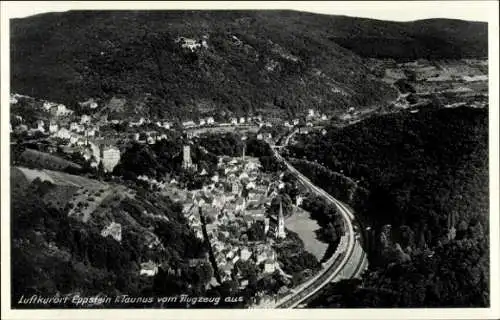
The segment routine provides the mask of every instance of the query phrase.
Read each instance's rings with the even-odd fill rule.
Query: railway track
[[[355,232],[353,227],[354,215],[345,205],[311,182],[308,178],[303,175],[289,163],[278,153],[277,148],[271,146],[276,158],[284,163],[289,170],[296,176],[299,181],[318,195],[322,197],[337,207],[344,220],[345,228],[345,233],[346,243],[345,248],[340,248],[341,252],[335,252],[329,260],[324,264],[324,268],[313,278],[300,286],[291,294],[286,296],[276,303],[275,308],[295,308],[302,305],[319,293],[325,286],[333,281],[358,277],[367,266],[367,261],[366,254],[363,250],[361,245],[355,235]],[[293,135],[297,133],[297,129],[285,138],[286,144]],[[351,267],[354,266],[354,270],[349,273]]]

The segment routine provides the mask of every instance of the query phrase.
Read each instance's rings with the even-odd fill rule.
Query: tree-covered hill
[[[72,11],[63,13],[50,13],[11,21],[11,81],[12,91],[71,104],[91,98],[100,99],[101,105],[106,105],[112,97],[125,98],[125,106],[119,108],[122,115],[178,116],[184,118],[204,113],[253,113],[269,111],[291,113],[311,107],[326,110],[336,110],[358,105],[376,105],[395,96],[393,89],[378,81],[358,54],[371,57],[386,56],[397,58],[452,58],[485,56],[486,48],[485,24],[446,20],[399,23],[288,11]],[[193,39],[194,50],[184,47],[189,41],[178,37]]]
[[[330,39],[361,56],[376,58],[390,58],[398,60],[439,59],[488,58],[488,27],[487,23],[446,19],[430,19],[407,22],[392,22],[358,18],[340,17],[336,19],[335,30]]]
[[[370,209],[366,209],[366,202],[362,205],[371,223],[381,225],[389,223],[394,225],[411,224],[425,224],[436,227],[433,239],[437,240],[445,232],[447,215],[455,214],[457,220],[464,219],[468,221],[475,216],[486,222],[488,217],[488,111],[464,107],[459,109],[423,110],[416,114],[406,113],[376,117],[341,129],[329,128],[327,136],[317,135],[306,137],[290,149],[296,158],[305,157],[322,163],[333,171],[340,172],[357,181],[360,186],[371,191]]]
[[[312,135],[303,138],[289,150],[293,156],[319,162],[303,168],[308,162],[301,160],[302,171],[334,195],[353,206],[361,226],[365,246],[370,262],[370,269],[360,284],[341,284],[342,288],[335,286],[312,304],[316,306],[428,307],[435,306],[475,307],[488,305],[489,279],[488,229],[489,219],[488,110],[461,107],[455,109],[423,110],[415,114],[409,112],[376,117],[339,129],[331,127],[326,135]],[[359,191],[347,196],[331,186],[330,177],[339,176],[339,172],[357,183]]]

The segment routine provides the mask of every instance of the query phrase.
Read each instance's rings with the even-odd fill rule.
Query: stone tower
[[[190,151],[190,147],[189,145],[185,145],[184,147],[183,145],[183,161],[182,166],[184,169],[188,169],[192,167],[192,161]]]

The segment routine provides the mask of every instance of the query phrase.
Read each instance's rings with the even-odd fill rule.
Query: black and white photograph
[[[1,4],[11,15],[1,23],[8,28],[6,39],[2,33],[2,319],[15,319],[14,312],[32,311],[25,316],[34,319],[52,311],[73,317],[77,311],[116,312],[139,318],[142,311],[182,312],[187,318],[194,309],[207,309],[205,319],[211,313],[248,308],[246,317],[259,318],[280,314],[280,309],[306,309],[331,319],[357,312],[368,319],[378,311],[415,313],[438,309],[482,311],[482,318],[498,318],[498,273],[498,1],[424,1],[421,13],[414,2],[365,2],[303,2],[249,3],[241,9],[227,1],[210,8],[209,3],[159,2],[135,6],[68,2],[38,7],[36,2]]]

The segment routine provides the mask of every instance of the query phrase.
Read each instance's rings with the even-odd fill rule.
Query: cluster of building
[[[37,132],[54,139],[56,146],[61,146],[68,153],[79,152],[92,167],[98,168],[101,161],[105,171],[111,172],[120,160],[120,150],[113,144],[117,142],[108,142],[106,127],[109,123],[116,124],[128,124],[129,128],[137,128],[136,132],[126,137],[117,137],[126,140],[132,139],[140,143],[154,144],[159,141],[168,139],[166,130],[172,130],[178,127],[179,123],[165,120],[153,122],[149,119],[142,117],[136,121],[108,120],[102,117],[98,119],[90,115],[92,110],[98,108],[98,103],[93,99],[78,103],[81,107],[89,110],[89,114],[84,114],[79,117],[75,115],[73,110],[69,109],[63,104],[45,101],[41,104],[41,108],[44,112],[44,120],[39,119],[29,127],[19,115],[20,123],[13,129],[11,125],[11,131],[21,132],[26,131],[30,135]],[[313,127],[313,121],[318,121],[328,120],[327,116],[314,110],[310,109],[304,119],[297,118],[292,120],[268,119],[264,121],[262,115],[252,116],[229,117],[223,122],[217,123],[213,116],[200,118],[197,122],[190,120],[180,123],[181,130],[203,128],[231,126],[256,126],[260,128],[256,139],[269,140],[273,138],[272,129],[266,130],[278,124],[290,129],[304,123],[308,126]],[[12,104],[16,104],[24,96],[13,94],[10,99]],[[196,166],[189,161],[185,162],[185,168],[192,168]],[[178,41],[190,43],[184,38]],[[152,125],[157,126],[156,130]]]
[[[99,143],[99,136],[100,128],[90,115],[84,114],[79,117],[75,116],[73,110],[68,109],[65,105],[47,101],[44,101],[41,108],[49,120],[38,119],[30,129],[21,116],[16,117],[20,124],[13,129],[18,133],[27,132],[29,136],[36,132],[40,133],[49,138],[54,138],[55,144],[49,151],[54,151],[55,147],[60,146],[63,151],[70,153],[79,152],[87,162],[88,160],[91,166],[97,168],[101,161],[105,172],[111,172],[118,163],[120,159],[120,150],[116,147],[112,145]],[[92,109],[97,107],[97,103],[91,99],[81,104]],[[11,103],[16,104],[21,96],[15,94],[11,96]],[[11,125],[11,132],[13,131]]]
[[[199,239],[209,241],[215,258],[216,264],[215,268],[219,271],[221,282],[237,277],[241,287],[245,287],[248,283],[248,279],[241,279],[235,265],[239,261],[250,262],[256,265],[262,275],[274,273],[279,267],[277,261],[277,256],[272,246],[273,242],[286,237],[283,213],[281,209],[277,217],[273,218],[266,215],[266,209],[270,204],[273,197],[277,195],[277,184],[273,182],[259,170],[260,166],[258,159],[245,157],[238,158],[220,157],[218,165],[218,170],[210,179],[210,184],[204,185],[202,189],[192,193],[191,199],[187,199],[184,205],[184,214],[189,224]],[[256,225],[262,230],[265,239],[249,241],[245,232]],[[189,148],[184,148],[184,162],[187,166],[192,163],[189,154]],[[204,237],[203,228],[205,227],[208,239]]]

